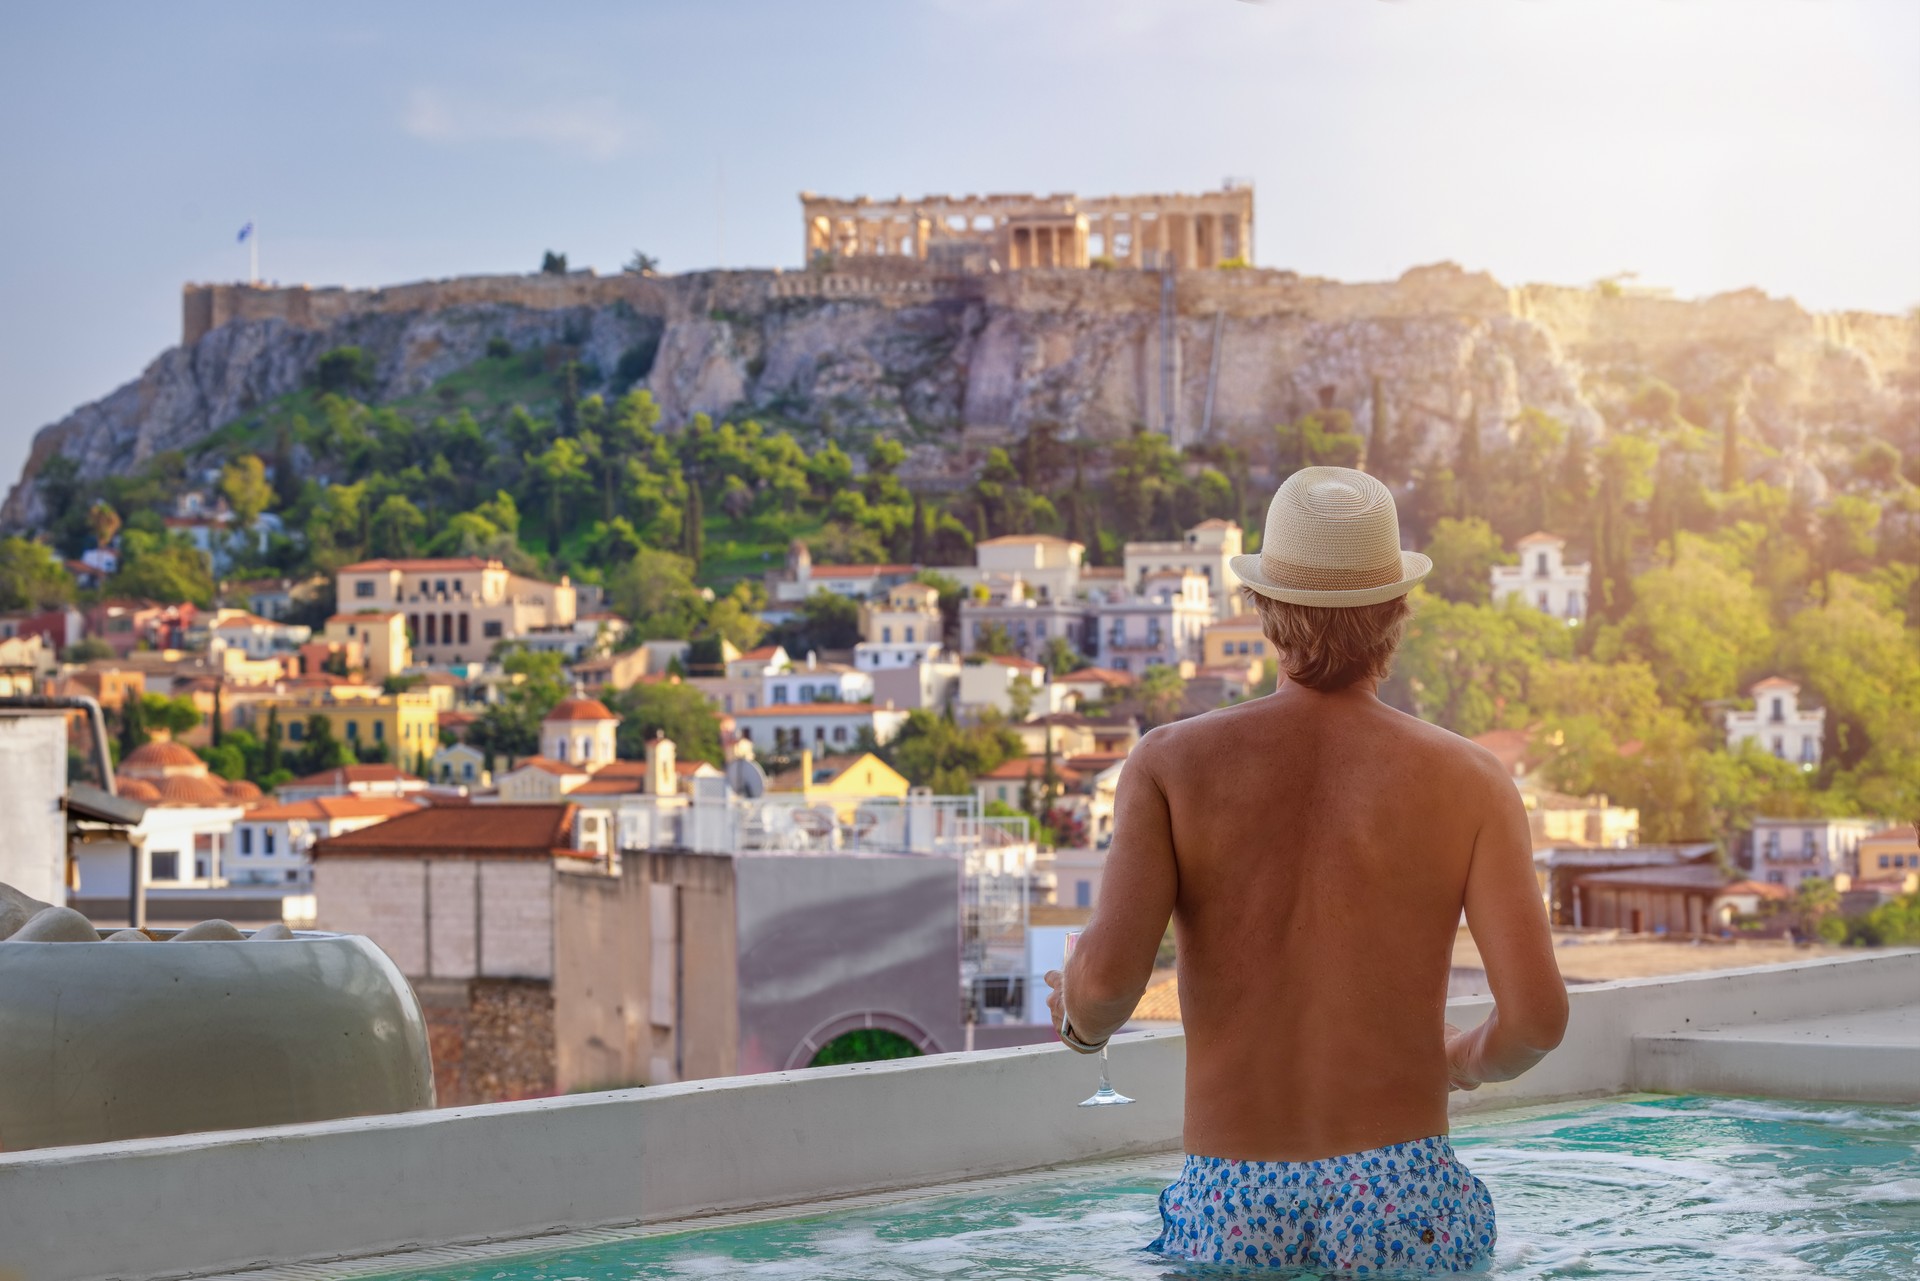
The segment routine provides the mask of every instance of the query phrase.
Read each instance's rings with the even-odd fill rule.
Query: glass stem
[[[1099,1052],[1100,1064],[1100,1074],[1099,1091],[1103,1093],[1112,1092],[1108,1074],[1108,1051],[1107,1046],[1103,1044]]]

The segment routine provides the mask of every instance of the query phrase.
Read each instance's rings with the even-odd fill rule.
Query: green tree
[[[566,254],[547,250],[543,255],[540,270],[540,274],[557,275],[568,275],[568,260]]]
[[[1013,638],[1004,624],[995,621],[987,623],[980,627],[973,642],[972,652],[979,654],[993,656],[1011,656],[1015,650]]]
[[[1283,475],[1312,466],[1356,467],[1365,453],[1365,442],[1355,430],[1351,416],[1345,409],[1333,409],[1310,413],[1292,423],[1279,424],[1274,429],[1278,456]]]
[[[134,530],[123,536],[123,562],[119,570],[106,584],[109,595],[149,599],[164,603],[190,602],[204,607],[212,604],[214,585],[206,555],[184,539],[163,539]]]
[[[549,554],[558,556],[565,533],[572,523],[563,516],[573,500],[590,486],[586,455],[579,442],[570,437],[558,437],[544,452],[526,457],[527,465],[538,481],[547,503],[547,538]]]
[[[202,716],[191,699],[183,696],[172,697],[155,694],[142,694],[140,699],[142,723],[149,729],[163,729],[176,738],[186,735],[202,725]]]
[[[221,471],[220,489],[234,513],[236,525],[240,530],[250,529],[255,519],[273,503],[274,490],[267,480],[264,465],[257,455],[247,454],[227,463]]]
[[[623,719],[617,731],[619,756],[630,759],[643,758],[647,739],[657,731],[674,742],[678,759],[704,761],[717,766],[723,765],[718,716],[712,703],[694,686],[678,683],[637,684],[613,693],[604,701]]]
[[[110,547],[123,523],[119,513],[109,504],[104,501],[96,501],[88,511],[88,524],[94,536],[95,546],[104,549]]]
[[[378,557],[407,557],[415,554],[419,538],[427,528],[427,517],[402,494],[389,494],[375,511],[369,524],[369,550]]]
[[[707,605],[694,581],[692,565],[682,556],[646,548],[608,575],[608,599],[614,611],[632,621],[637,639],[685,638],[694,634]]]
[[[1533,672],[1544,659],[1571,656],[1569,629],[1556,619],[1512,600],[1499,607],[1449,602],[1420,591],[1396,664],[1389,691],[1395,701],[1424,718],[1469,737],[1493,728],[1522,726],[1532,717],[1527,698]]]
[[[1039,660],[1052,677],[1064,676],[1084,665],[1085,659],[1067,638],[1057,635],[1050,638],[1041,652]]]
[[[292,754],[295,770],[303,776],[340,768],[358,763],[358,757],[349,744],[334,737],[330,721],[326,716],[316,713],[309,716],[305,726],[304,738],[298,750]]]
[[[963,727],[934,712],[918,709],[911,711],[900,733],[881,754],[915,786],[925,786],[940,794],[965,794],[971,792],[974,778],[1021,754],[1025,750],[1019,736],[996,715],[988,713],[976,724]]]
[[[847,649],[858,643],[860,636],[859,604],[852,599],[822,590],[817,590],[801,602],[794,618],[775,629],[772,639],[797,657],[811,651]]]
[[[1703,710],[1708,703],[1734,696],[1742,675],[1758,665],[1771,650],[1773,634],[1766,603],[1748,575],[1722,551],[1695,536],[1678,534],[1675,562],[1644,572],[1633,584],[1634,604],[1619,626],[1604,628],[1595,639],[1593,655],[1602,661],[1636,657],[1648,663],[1659,678],[1665,699],[1690,710]]]
[[[364,350],[356,346],[341,346],[333,349],[322,355],[317,364],[314,381],[319,391],[342,397],[356,397],[365,395],[374,387],[376,376],[373,361]]]
[[[44,609],[68,603],[73,599],[75,584],[65,567],[51,549],[40,543],[16,535],[0,539],[0,610]]]
[[[1471,517],[1465,519],[1443,518],[1435,523],[1427,552],[1435,567],[1426,584],[1427,588],[1445,599],[1460,603],[1486,604],[1490,599],[1492,567],[1512,562],[1499,536],[1483,518]]]
[[[1178,717],[1186,692],[1186,682],[1175,667],[1163,664],[1153,664],[1140,677],[1137,691],[1147,720],[1150,725],[1165,724]]]

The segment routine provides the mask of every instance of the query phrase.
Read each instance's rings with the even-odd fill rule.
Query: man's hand
[[[1478,1037],[1473,1033],[1464,1033],[1452,1023],[1443,1023],[1443,1030],[1449,1079],[1449,1090],[1471,1091],[1477,1089],[1481,1083],[1471,1066]]]
[[[1044,981],[1051,990],[1048,999],[1048,1006],[1056,1036],[1059,1036],[1065,1020],[1064,991],[1064,976],[1060,970],[1048,971],[1044,976]],[[1068,1043],[1063,1038],[1061,1042],[1080,1053],[1089,1053]]]

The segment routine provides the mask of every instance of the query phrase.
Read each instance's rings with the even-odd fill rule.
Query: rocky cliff
[[[323,352],[351,343],[375,358],[379,398],[415,393],[482,357],[491,338],[523,345],[569,342],[598,370],[613,371],[624,354],[658,345],[645,379],[671,427],[699,412],[757,415],[833,434],[885,430],[918,445],[916,467],[937,473],[946,443],[968,427],[1019,430],[1044,421],[1077,435],[1109,437],[1146,425],[1185,441],[1249,438],[1314,407],[1347,408],[1363,426],[1386,420],[1415,454],[1452,449],[1469,429],[1495,448],[1522,408],[1536,407],[1598,434],[1610,406],[1653,377],[1674,386],[1696,422],[1736,414],[1746,435],[1766,443],[1767,466],[1817,485],[1823,456],[1870,432],[1920,447],[1920,318],[1815,313],[1750,290],[1696,302],[1540,285],[1514,289],[1448,265],[1414,270],[1393,283],[1345,284],[1271,271],[1144,272],[1080,270],[949,277],[900,261],[828,273],[732,272],[663,277],[479,277],[367,291],[188,286],[181,345],[165,352],[136,380],[39,432],[23,476],[0,509],[0,522],[31,526],[38,514],[32,478],[48,456],[65,453],[90,477],[135,467],[155,452],[186,448],[256,405],[303,386]]]

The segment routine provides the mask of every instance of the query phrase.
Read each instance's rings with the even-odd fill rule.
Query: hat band
[[[1399,582],[1403,573],[1401,561],[1397,553],[1392,563],[1370,567],[1347,567],[1335,568],[1300,565],[1271,555],[1262,555],[1260,567],[1274,586],[1292,590],[1329,591],[1349,591],[1370,589]]]

